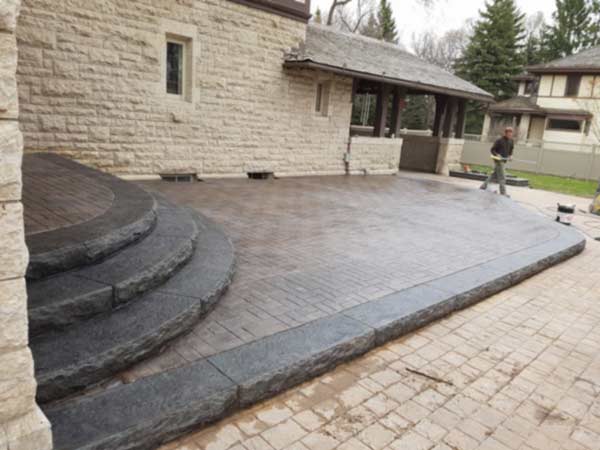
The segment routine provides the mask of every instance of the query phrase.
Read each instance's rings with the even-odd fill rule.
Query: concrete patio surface
[[[583,254],[469,308],[393,342],[328,374],[211,427],[166,446],[161,450],[272,450],[360,450],[364,449],[459,450],[598,450],[600,446],[600,244],[590,240]],[[442,183],[430,198],[420,197],[423,203],[445,195],[469,195],[462,191],[456,191],[450,186],[475,187],[473,183],[412,174],[403,174],[394,180],[367,178],[362,182],[407,187],[409,179],[433,179]],[[584,206],[586,201],[538,191],[512,189],[513,198],[550,219],[554,216],[551,208],[558,198]],[[593,237],[599,222],[593,217],[580,216],[575,225]],[[478,192],[470,192],[489,202],[504,201]],[[479,232],[470,228],[473,239]],[[461,233],[457,233],[458,242],[463,243]]]
[[[563,228],[517,206],[510,200],[434,180],[412,179],[412,175],[391,177],[333,177],[286,179],[272,181],[214,180],[194,184],[142,183],[145,188],[158,191],[175,203],[198,209],[221,226],[234,242],[238,260],[236,277],[228,292],[207,320],[197,326],[194,331],[158,356],[123,373],[116,381],[127,383],[236,348],[319,319],[327,318],[360,305],[367,305],[399,292],[505,258],[518,260],[517,253],[558,239]]]

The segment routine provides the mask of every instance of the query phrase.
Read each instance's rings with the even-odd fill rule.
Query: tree
[[[463,29],[451,30],[440,36],[431,31],[427,31],[417,35],[413,35],[412,42],[412,49],[413,53],[421,58],[438,66],[450,72],[453,72],[457,62],[463,55],[469,41],[469,33],[467,25]]]
[[[380,27],[381,33],[381,39],[387,42],[394,43],[398,43],[398,35],[395,20],[393,16],[393,12],[389,3],[388,0],[380,0],[380,3],[378,13],[378,22]]]
[[[312,19],[315,23],[322,24],[322,13],[319,7],[317,7],[317,8],[314,15]]]
[[[521,72],[524,62],[522,50],[525,32],[524,21],[524,16],[517,7],[514,0],[492,0],[485,3],[485,10],[480,12],[480,18],[475,24],[473,34],[463,56],[458,62],[456,68],[458,74],[501,99],[511,97],[515,92],[515,85],[512,78]]]
[[[544,56],[545,60],[551,60],[565,57],[600,43],[600,0],[556,0],[556,10],[553,14],[554,23],[550,26],[545,28],[543,40]]]
[[[335,14],[339,9],[343,8],[343,6],[351,2],[353,0],[333,0],[333,2],[329,10],[328,16],[327,25],[330,26],[334,24]]]
[[[526,24],[526,38],[523,57],[525,66],[527,66],[539,64],[545,61],[544,51],[542,47],[544,30],[546,29],[544,14],[541,11],[528,17]]]
[[[360,28],[360,34],[369,37],[377,39],[381,39],[381,31],[376,17],[374,13],[371,13],[368,18],[367,22]]]

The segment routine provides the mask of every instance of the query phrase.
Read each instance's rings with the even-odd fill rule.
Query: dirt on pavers
[[[289,450],[436,449],[597,450],[600,439],[600,392],[592,381],[600,377],[600,244],[591,243],[583,254],[477,305],[394,342],[328,374],[217,425],[166,446],[161,450],[203,449],[260,450],[282,449]],[[453,382],[452,387],[411,373],[407,368]],[[224,441],[225,430],[236,439]]]

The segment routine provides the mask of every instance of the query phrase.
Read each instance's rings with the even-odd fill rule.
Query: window
[[[536,90],[536,82],[531,80],[527,80],[525,84],[525,89],[524,91],[525,95],[534,95]]]
[[[549,119],[548,124],[548,130],[563,131],[571,131],[580,132],[582,125],[581,121],[574,120],[558,119]]]
[[[184,88],[184,44],[180,42],[167,41],[166,70],[166,88],[168,94],[182,96]]]
[[[316,87],[315,110],[316,113],[323,116],[327,116],[328,114],[329,97],[330,87],[330,82],[318,82]]]
[[[565,96],[570,97],[577,97],[579,94],[582,76],[580,75],[569,75],[567,79],[566,89]]]

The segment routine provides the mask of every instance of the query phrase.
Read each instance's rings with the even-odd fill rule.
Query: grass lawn
[[[537,174],[533,173],[508,169],[506,173],[515,176],[528,179],[532,188],[582,197],[593,198],[598,187],[598,181],[588,181],[558,176]],[[488,173],[492,172],[492,168],[487,166],[473,165],[470,169],[482,172]]]

